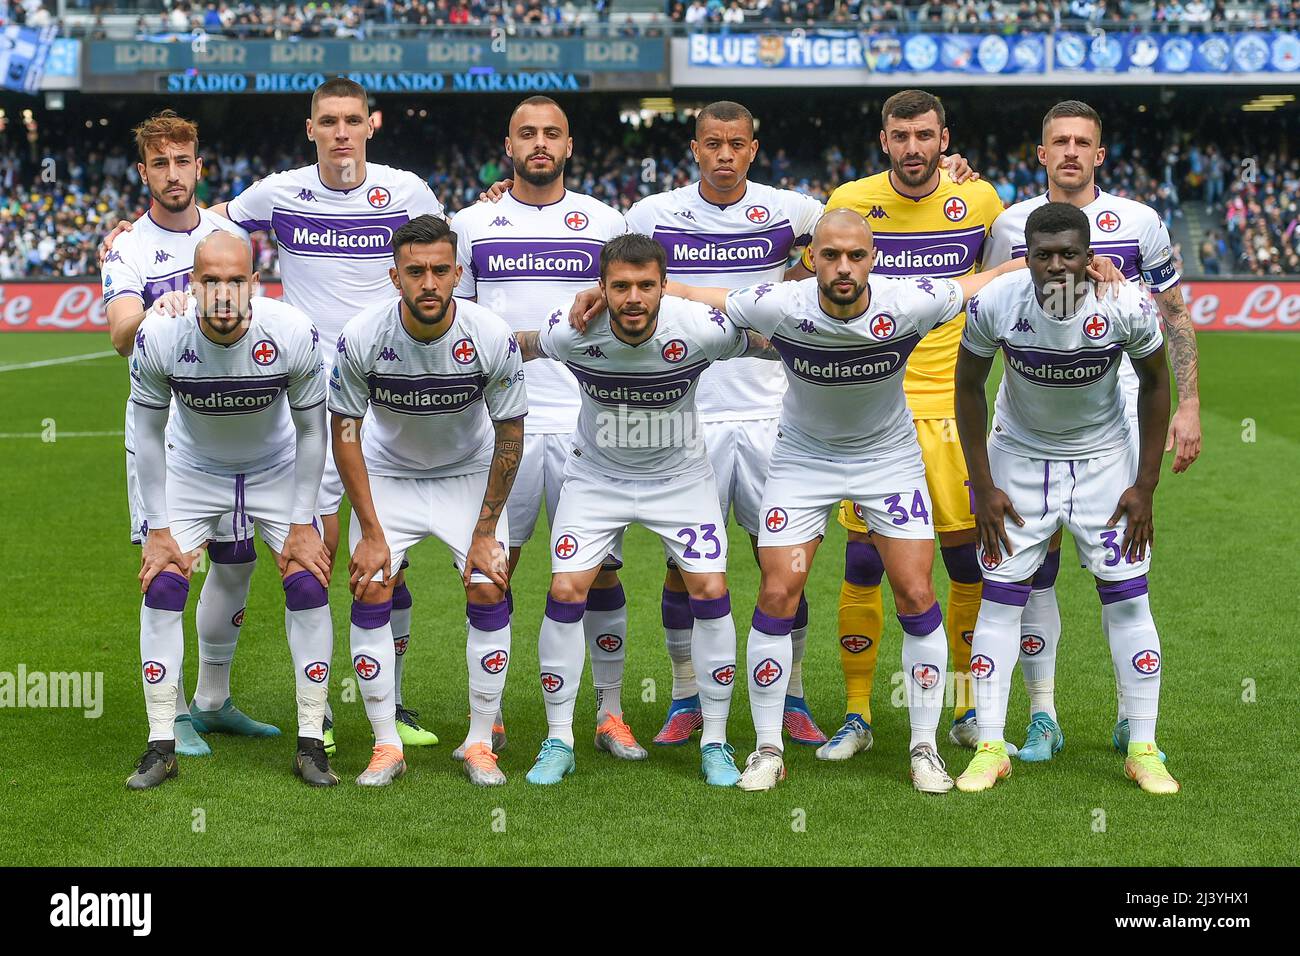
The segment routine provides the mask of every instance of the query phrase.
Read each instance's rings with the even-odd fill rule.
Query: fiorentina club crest
[[[560,675],[549,672],[543,672],[540,676],[540,680],[542,688],[547,694],[553,694],[559,691],[564,685],[564,679]]]
[[[760,661],[753,671],[753,677],[756,684],[761,687],[769,686],[781,677],[783,670],[778,662],[769,657]]]
[[[1146,649],[1133,656],[1132,664],[1136,671],[1143,675],[1150,676],[1159,672],[1161,665],[1160,653],[1151,649]]]
[[[585,213],[576,210],[565,213],[564,222],[567,227],[575,231],[582,231],[589,225],[589,218]]]
[[[1021,652],[1028,656],[1035,656],[1042,652],[1045,646],[1045,641],[1041,637],[1034,635],[1025,635],[1021,640]]]
[[[317,661],[309,664],[304,667],[304,675],[314,683],[319,684],[324,683],[328,676],[329,670],[329,665],[325,662],[321,661]]]
[[[1108,233],[1113,233],[1118,229],[1121,223],[1120,219],[1117,214],[1109,210],[1105,210],[1096,217],[1096,225],[1102,231]]]
[[[380,209],[386,207],[389,203],[391,199],[391,195],[388,189],[380,186],[376,186],[367,193],[367,199],[369,203],[373,208]]]
[[[912,678],[924,691],[934,688],[940,681],[943,672],[935,665],[918,661],[911,669]]]
[[[508,653],[503,649],[496,649],[485,655],[481,659],[481,666],[486,673],[493,674],[498,674],[505,669],[508,661]]]
[[[873,642],[871,638],[863,635],[845,635],[840,638],[841,645],[849,652],[855,654],[859,654],[872,646]]]
[[[762,224],[767,222],[770,218],[770,212],[766,207],[759,205],[748,206],[745,212],[746,218],[751,222],[757,224]]]
[[[665,361],[675,364],[681,361],[686,357],[688,350],[686,345],[681,339],[673,339],[664,345],[661,354]]]
[[[1109,325],[1107,318],[1100,314],[1093,314],[1086,319],[1083,326],[1083,332],[1089,338],[1095,340],[1100,339],[1106,335]]]
[[[982,680],[986,679],[992,675],[995,669],[994,661],[986,655],[979,654],[972,656],[969,667],[970,672],[973,677],[978,680]]]
[[[157,684],[166,676],[166,667],[159,662],[152,660],[144,661],[143,668],[143,675],[146,681],[151,684]]]
[[[883,341],[892,337],[896,330],[896,323],[892,316],[886,313],[881,313],[871,318],[868,328],[873,338]]]
[[[264,339],[258,342],[254,345],[251,353],[254,362],[260,366],[268,366],[274,363],[278,354],[276,347],[270,340]]]
[[[378,661],[369,655],[359,654],[353,657],[354,668],[357,674],[361,679],[369,681],[375,678],[380,673],[380,665]]]
[[[733,683],[735,674],[735,665],[728,664],[714,669],[711,673],[711,675],[715,682],[724,686],[728,686]]]
[[[967,213],[967,205],[963,200],[957,197],[951,197],[945,204],[943,208],[944,214],[950,221],[957,222],[964,218]]]
[[[575,537],[570,534],[563,534],[556,542],[554,549],[555,555],[562,559],[569,559],[577,552],[577,543]]]
[[[1001,558],[986,552],[981,555],[981,564],[987,569],[991,570],[997,567],[1001,562]]]
[[[778,532],[784,529],[788,520],[787,514],[785,510],[779,507],[775,507],[770,509],[765,518],[765,524],[768,530],[772,532]]]
[[[595,642],[600,649],[608,653],[615,653],[622,647],[623,643],[622,638],[615,634],[606,633],[598,636]]]
[[[453,357],[458,364],[467,365],[474,361],[476,354],[476,350],[472,341],[467,338],[457,341],[453,348]]]

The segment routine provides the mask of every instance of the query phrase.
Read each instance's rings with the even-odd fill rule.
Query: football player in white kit
[[[522,456],[527,399],[518,345],[505,322],[478,304],[452,299],[461,268],[456,264],[456,237],[443,219],[428,215],[413,219],[394,232],[392,281],[401,297],[371,306],[347,323],[338,340],[330,392],[334,454],[353,510],[349,528],[352,660],[377,743],[368,767],[357,779],[359,785],[384,786],[405,771],[402,743],[396,731],[393,676],[394,651],[389,621],[394,573],[406,551],[428,537],[438,538],[452,550],[467,596],[470,729],[462,748],[465,772],[476,785],[504,785],[491,739],[504,688],[511,644],[510,615],[505,599],[508,578],[506,502]]]
[[[182,624],[192,552],[212,537],[223,515],[234,510],[236,530],[247,539],[252,525],[276,555],[285,588],[286,624],[297,690],[298,734],[295,771],[308,785],[329,786],[339,782],[329,767],[322,739],[333,640],[327,592],[330,559],[315,525],[314,508],[325,456],[325,386],[316,330],[299,309],[259,295],[248,242],[219,229],[200,241],[195,250],[190,287],[195,297],[181,318],[148,316],[137,331],[131,362],[131,397],[136,406],[136,451],[140,492],[148,528],[142,551],[140,633],[143,686],[149,725],[149,745],[126,786],[148,790],[177,775],[174,728],[177,688],[184,652]]]
[[[1097,257],[1111,258],[1129,281],[1146,286],[1164,319],[1166,345],[1178,392],[1178,407],[1171,420],[1165,450],[1175,452],[1173,473],[1183,473],[1198,457],[1201,445],[1197,351],[1194,326],[1179,287],[1180,279],[1169,233],[1155,210],[1143,203],[1107,193],[1095,184],[1096,171],[1105,159],[1101,118],[1091,106],[1073,99],[1056,104],[1045,116],[1038,160],[1046,167],[1049,183],[1048,193],[1010,206],[995,223],[985,247],[985,264],[994,265],[1026,255],[1025,223],[1032,212],[1050,201],[1067,202],[1083,210],[1091,225],[1091,248]],[[1055,665],[1062,628],[1054,587],[1060,559],[1060,533],[1054,538],[1045,563],[1037,571],[1023,616],[1021,668],[1029,698],[1030,722],[1019,758],[1029,761],[1049,760],[1064,745],[1064,736],[1057,721],[1054,698]],[[1131,434],[1136,442],[1138,379],[1126,355],[1120,360],[1119,379],[1124,392]],[[1118,718],[1111,738],[1116,749],[1126,753],[1129,734],[1122,689],[1117,683]]]
[[[536,331],[538,309],[569,298],[598,279],[600,251],[606,242],[628,231],[622,214],[593,197],[566,190],[563,170],[574,149],[567,116],[557,103],[543,95],[524,99],[511,114],[505,148],[515,170],[507,193],[495,202],[481,202],[456,213],[453,223],[461,272],[456,297],[477,302],[505,319],[515,331]],[[542,359],[528,367],[529,414],[525,424],[525,454],[508,503],[511,571],[517,566],[522,547],[531,537],[544,502],[549,520],[553,520],[578,417],[579,395],[575,377],[559,363]],[[618,571],[619,545],[590,589],[583,626],[591,656],[597,708],[597,735],[606,751],[622,759],[644,759],[647,754],[622,718],[621,687],[627,628],[626,602]],[[497,742],[504,743],[504,725],[497,724]]]
[[[195,247],[202,238],[219,229],[244,237],[244,230],[195,204],[195,187],[203,165],[198,152],[197,125],[167,109],[146,120],[133,130],[140,159],[136,167],[152,198],[150,210],[127,235],[121,237],[102,264],[102,291],[111,339],[118,353],[129,357],[140,324],[152,308],[177,316],[187,308],[185,292],[193,265]],[[249,718],[232,704],[230,675],[254,568],[255,551],[235,532],[231,515],[224,516],[208,546],[209,564],[196,612],[199,656],[198,680],[192,706],[186,702],[182,675],[177,673],[176,753],[200,757],[212,752],[200,733],[212,731],[251,736],[278,736],[278,728]],[[141,544],[146,532],[138,484],[134,444],[135,405],[127,398],[125,416],[126,471],[132,543]]]
[[[631,234],[611,240],[601,253],[599,273],[609,309],[580,333],[565,320],[571,304],[554,309],[542,331],[517,333],[526,361],[549,359],[567,364],[581,388],[581,411],[551,532],[552,578],[539,640],[539,663],[549,731],[527,780],[536,784],[557,784],[575,770],[572,719],[583,663],[582,622],[589,592],[610,550],[629,525],[636,522],[657,534],[671,553],[686,582],[694,620],[692,647],[704,721],[701,752],[701,771],[710,785],[734,786],[740,776],[725,731],[735,673],[735,633],[726,581],[727,536],[711,466],[702,440],[694,396],[700,376],[711,362],[770,351],[763,341],[737,328],[721,313],[700,304],[663,296],[666,260],[663,247],[645,235]]]
[[[967,793],[989,789],[1012,771],[1003,735],[1012,673],[1021,649],[1022,618],[1034,575],[1046,558],[1050,542],[1062,527],[1072,533],[1080,561],[1095,577],[1113,664],[1123,692],[1130,731],[1124,772],[1147,793],[1173,794],[1180,788],[1161,760],[1155,739],[1162,666],[1160,644],[1146,592],[1153,531],[1152,507],[1169,417],[1169,374],[1156,308],[1142,289],[1128,284],[1114,297],[1098,298],[1088,277],[1090,217],[1073,204],[1053,202],[1035,208],[1026,221],[1028,272],[1000,278],[971,300],[956,370],[956,406],[960,435],[968,464],[985,581],[970,657],[979,733],[978,751],[956,785]],[[1117,371],[1121,354],[1128,354],[1139,381],[1137,442],[1133,440]],[[986,445],[988,372],[1000,348],[1007,368],[998,392],[994,425]]]
[[[965,299],[1012,266],[953,279],[927,278],[899,279],[870,276],[874,253],[870,228],[860,213],[842,208],[826,214],[815,228],[812,245],[816,277],[799,281],[762,284],[742,290],[698,289],[672,283],[669,290],[722,309],[739,325],[769,338],[785,364],[788,386],[761,506],[762,518],[758,547],[762,578],[747,649],[750,701],[758,741],[738,785],[745,790],[771,790],[786,775],[782,754],[782,716],[792,652],[790,636],[798,605],[831,508],[848,499],[860,505],[889,576],[905,638],[902,651],[912,732],[910,759],[913,785],[924,793],[944,793],[954,786],[937,751],[935,737],[943,702],[948,645],[931,578],[934,531],[920,448],[901,387],[908,356],[924,334],[961,313]]]

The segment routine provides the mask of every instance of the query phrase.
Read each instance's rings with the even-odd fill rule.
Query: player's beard
[[[422,326],[435,326],[442,322],[450,305],[450,297],[442,301],[439,310],[431,316],[427,306],[418,299],[413,299],[403,296],[404,302],[408,311]]]
[[[218,337],[226,337],[232,334],[248,320],[250,310],[245,308],[244,314],[240,315],[238,303],[229,303],[234,307],[228,312],[200,313],[203,321]],[[226,305],[225,302],[218,305]]]
[[[659,309],[659,303],[652,308],[647,307],[645,312],[633,314],[632,318],[636,320],[645,320],[639,331],[635,332],[629,331],[624,323],[625,313],[621,312],[611,312],[611,320],[631,338],[641,341],[649,338],[650,332],[655,326]]]
[[[170,213],[179,213],[184,211],[193,204],[195,190],[193,186],[183,187],[183,192],[180,197],[171,196],[164,190],[153,195],[154,200]]]
[[[866,287],[866,281],[860,283],[850,277],[837,277],[830,283],[818,283],[822,295],[830,302],[839,306],[850,306],[861,298]],[[834,282],[847,281],[852,283],[853,288],[851,293],[841,293],[835,289]]]
[[[513,168],[516,176],[534,186],[541,187],[549,185],[564,174],[566,161],[564,157],[550,157],[554,162],[553,166],[547,171],[533,171],[528,168],[528,162],[534,153],[520,161],[517,157],[513,158]]]
[[[893,170],[895,174],[903,184],[909,187],[916,187],[928,182],[935,173],[939,164],[939,157],[937,154],[927,162],[919,175],[910,174],[903,165],[901,161],[893,164]]]

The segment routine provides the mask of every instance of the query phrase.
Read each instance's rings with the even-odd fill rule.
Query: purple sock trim
[[[782,618],[769,616],[757,608],[754,609],[752,620],[752,627],[759,632],[772,636],[788,636],[793,628],[794,617]]]
[[[1049,551],[1043,563],[1033,576],[1030,587],[1034,590],[1045,590],[1053,587],[1058,575],[1060,567],[1060,551]]]
[[[985,580],[982,591],[982,599],[1009,606],[1024,607],[1027,603],[1031,589],[1030,585]]]
[[[608,588],[593,588],[588,591],[587,609],[594,611],[613,611],[626,606],[626,601],[623,587],[620,583]]]
[[[249,538],[232,542],[225,542],[213,541],[209,542],[207,550],[210,561],[217,564],[229,565],[253,563],[256,559],[256,554],[253,540]]]
[[[505,593],[505,601],[510,614],[513,615],[514,609],[513,593],[512,590],[508,588]]]
[[[950,547],[941,547],[941,556],[951,582],[967,584],[976,584],[982,582],[982,574],[977,555],[977,549],[974,543]]]
[[[378,604],[363,603],[354,600],[351,606],[351,622],[358,627],[369,630],[378,629],[389,622],[392,608],[392,602],[388,601]]]
[[[181,575],[174,572],[162,571],[152,580],[146,592],[144,600],[145,606],[154,609],[180,612],[184,610],[188,598],[189,582]]]
[[[704,620],[712,620],[722,618],[731,613],[731,605],[729,591],[718,598],[701,600],[689,599],[690,612],[695,619]]]
[[[933,632],[942,625],[942,614],[938,601],[927,610],[915,615],[898,614],[897,616],[903,629],[907,634],[920,637],[925,636]]]
[[[561,602],[556,600],[548,594],[546,603],[545,616],[558,623],[575,623],[581,621],[586,609],[586,602]]]
[[[662,592],[661,605],[661,613],[663,628],[671,630],[686,630],[692,628],[693,618],[690,606],[690,600],[687,593],[675,591],[664,588]]]
[[[880,586],[884,572],[883,562],[877,549],[869,543],[852,540],[846,543],[844,579],[855,586]]]
[[[295,573],[283,581],[286,608],[291,611],[303,611],[328,605],[328,592],[310,571],[303,570]]]
[[[1134,578],[1121,581],[1098,584],[1097,588],[1101,602],[1103,606],[1138,597],[1148,593],[1148,581],[1145,574]]]
[[[413,603],[412,595],[407,586],[404,582],[395,586],[392,598],[392,606],[394,610],[402,610],[411,608]]]
[[[809,607],[806,599],[806,595],[801,594],[799,604],[793,622],[793,629],[797,629],[807,627],[809,619]]]
[[[497,603],[486,605],[467,603],[466,610],[470,626],[481,631],[488,632],[500,630],[510,625],[510,612],[507,604],[504,600]]]

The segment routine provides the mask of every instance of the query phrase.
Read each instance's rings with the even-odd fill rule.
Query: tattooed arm
[[[480,513],[473,535],[463,571],[463,581],[468,588],[472,571],[477,569],[490,578],[496,585],[504,590],[508,585],[508,565],[504,550],[504,543],[499,543],[496,536],[497,525],[518,472],[523,450],[523,417],[494,422],[495,445]],[[535,343],[536,333],[517,333],[517,335],[532,335]]]
[[[513,333],[520,348],[521,361],[526,362],[546,357],[540,350],[538,345],[539,335],[538,331],[518,331]]]
[[[752,330],[746,330],[748,346],[740,357],[755,357],[767,360],[780,361],[780,355],[767,339]]]
[[[1177,389],[1178,405],[1170,423],[1164,451],[1175,451],[1173,473],[1183,473],[1200,455],[1202,438],[1199,410],[1198,353],[1194,326],[1179,286],[1167,290],[1153,294],[1164,322],[1165,342]]]

